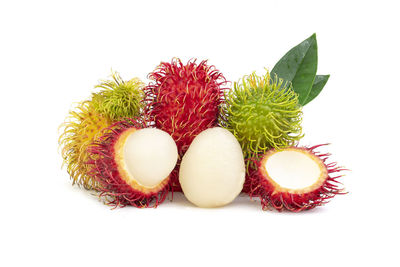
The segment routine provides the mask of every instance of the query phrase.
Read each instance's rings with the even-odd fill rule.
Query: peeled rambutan
[[[341,177],[340,172],[346,170],[335,163],[326,163],[327,159],[330,154],[322,154],[314,150],[323,145],[318,145],[310,148],[304,147],[290,147],[283,149],[272,149],[265,153],[260,159],[255,161],[256,167],[251,169],[250,175],[246,182],[249,189],[249,196],[260,198],[263,209],[274,208],[279,211],[286,210],[297,212],[310,209],[324,204],[335,195],[344,193],[337,179]]]
[[[91,101],[85,101],[80,103],[79,103],[75,110],[70,112],[65,122],[61,125],[62,133],[59,138],[59,144],[61,148],[61,154],[63,158],[63,165],[65,165],[68,173],[72,179],[73,183],[83,187],[88,190],[96,187],[96,183],[88,174],[89,167],[87,163],[89,159],[87,151],[88,146],[101,135],[101,131],[112,124],[110,120],[96,111]]]
[[[207,61],[203,61],[197,64],[195,60],[191,60],[185,65],[178,59],[174,59],[170,62],[163,62],[157,67],[155,71],[149,74],[149,78],[153,81],[145,89],[146,112],[156,127],[165,131],[170,134],[175,141],[177,145],[180,158],[184,155],[192,141],[199,133],[208,128],[214,127],[218,125],[218,121],[220,106],[223,101],[223,92],[226,88],[222,88],[226,82],[224,76],[213,66],[207,65]],[[178,165],[173,174],[174,184],[175,191],[181,191],[178,179]]]
[[[104,131],[104,135],[91,145],[88,150],[92,159],[88,162],[91,167],[89,173],[98,184],[97,191],[100,191],[100,197],[108,204],[116,207],[130,205],[137,207],[155,207],[164,201],[169,191],[171,182],[170,175],[175,166],[178,156],[176,144],[168,133],[155,128],[147,128],[149,123],[140,119],[128,119],[125,121],[118,122],[108,128]]]
[[[242,190],[245,179],[245,165],[242,151],[238,142],[234,136],[227,130],[220,127],[216,127],[207,129],[199,134],[193,141],[188,150],[183,157],[179,172],[179,179],[183,192],[188,200],[197,206],[210,208],[223,206],[232,202],[239,194]]]

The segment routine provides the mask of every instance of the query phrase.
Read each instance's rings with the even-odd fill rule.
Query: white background
[[[292,1],[201,1],[2,1],[0,5],[0,73],[1,159],[0,266],[252,266],[362,266],[366,264],[377,266],[399,266],[399,182],[399,58],[399,9],[394,1]],[[286,51],[315,32],[317,33],[319,59],[318,74],[332,74],[329,82],[319,97],[304,108],[304,146],[328,142],[333,143],[324,150],[333,154],[332,159],[351,169],[342,180],[350,194],[334,198],[328,205],[297,214],[262,211],[258,202],[242,196],[229,206],[216,209],[196,209],[181,195],[175,195],[174,202],[167,201],[156,209],[127,208],[111,210],[87,192],[72,186],[65,170],[61,170],[61,157],[57,151],[58,127],[74,103],[88,98],[99,79],[107,78],[112,67],[126,79],[136,76],[146,81],[147,74],[161,62],[176,56],[187,62],[190,58],[206,59],[224,73],[228,80],[233,81],[253,71],[263,72],[264,67],[271,68]]]

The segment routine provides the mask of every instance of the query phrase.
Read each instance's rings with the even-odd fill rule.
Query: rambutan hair
[[[259,159],[251,159],[255,164],[256,168],[250,168],[250,173],[244,185],[248,188],[248,193],[251,198],[260,198],[261,205],[264,210],[273,208],[279,211],[287,210],[294,212],[298,212],[311,209],[326,204],[332,198],[337,195],[346,193],[343,188],[342,183],[337,180],[343,176],[339,173],[348,170],[339,166],[335,162],[327,163],[330,153],[319,153],[314,150],[326,144],[309,147],[289,147],[285,150],[292,150],[302,151],[318,158],[321,164],[324,168],[324,173],[325,177],[318,182],[319,183],[306,191],[300,190],[293,190],[281,187],[269,178],[267,178],[266,170],[262,167],[264,160],[274,153],[281,151],[273,148],[267,152]]]
[[[218,125],[218,120],[221,103],[222,104],[226,81],[221,72],[212,65],[208,65],[206,60],[202,61],[198,64],[195,60],[190,60],[187,64],[183,64],[180,59],[175,58],[170,62],[163,62],[148,76],[152,81],[145,89],[145,101],[146,105],[145,112],[156,127],[169,133],[175,141],[177,145],[180,158],[184,155],[192,141],[199,133],[208,128],[214,127]],[[173,172],[174,182],[178,191],[181,191],[177,177],[179,166],[179,161],[177,166]]]
[[[124,81],[117,72],[112,72],[112,80],[103,80],[94,88],[102,88],[99,92],[93,93],[91,99],[78,103],[77,107],[69,112],[69,115],[60,127],[62,132],[59,138],[59,145],[63,159],[63,166],[65,165],[70,176],[74,184],[81,186],[89,190],[97,188],[96,182],[87,174],[88,170],[87,161],[90,159],[86,148],[101,135],[103,129],[120,120],[130,117],[139,116],[143,109],[143,100],[144,94],[143,90],[144,84],[138,78],[134,78],[128,81]]]
[[[91,155],[91,159],[88,163],[91,167],[89,173],[98,185],[96,189],[100,192],[99,197],[108,205],[116,207],[123,207],[129,205],[134,206],[139,208],[156,207],[165,200],[167,195],[170,190],[170,183],[171,179],[167,178],[154,188],[145,188],[135,183],[129,183],[123,179],[123,175],[116,159],[117,157],[118,142],[123,134],[132,131],[148,127],[149,123],[144,119],[140,118],[130,118],[126,120],[118,122],[112,125],[104,131],[104,135],[102,136],[87,149]]]
[[[298,97],[290,85],[277,77],[271,77],[268,70],[265,75],[259,76],[254,73],[243,77],[239,82],[235,82],[232,90],[228,91],[225,97],[226,101],[222,108],[221,117],[220,121],[222,126],[232,132],[241,144],[245,159],[254,158],[272,148],[282,148],[294,145],[303,137],[301,124],[302,120],[302,114],[301,107],[298,102]]]
[[[110,80],[101,80],[99,84],[94,87],[101,89],[100,91],[92,94],[92,98],[93,104],[97,112],[104,115],[109,119],[114,122],[128,118],[133,118],[139,116],[143,109],[143,102],[144,94],[143,89],[146,85],[138,78],[133,78],[125,82],[121,77],[118,72],[112,72]]]
[[[98,138],[102,134],[102,130],[112,124],[110,120],[96,111],[91,101],[85,101],[78,103],[76,108],[70,111],[68,116],[65,121],[60,127],[62,132],[59,138],[59,145],[61,149],[61,153],[63,160],[63,166],[66,166],[67,171],[73,181],[71,182],[88,190],[96,188],[96,182],[87,174],[89,167],[87,163],[89,159],[89,155],[87,151],[88,146]]]

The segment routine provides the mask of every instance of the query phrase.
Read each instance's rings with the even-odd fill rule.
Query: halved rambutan
[[[155,207],[165,200],[170,188],[170,174],[175,166],[178,155],[176,146],[173,140],[169,134],[156,128],[147,128],[148,124],[144,121],[139,119],[128,119],[125,121],[118,122],[105,130],[105,134],[98,139],[98,141],[91,145],[88,150],[92,159],[88,162],[92,167],[89,173],[98,184],[97,190],[100,192],[100,196],[107,204],[115,206],[121,206],[131,205],[137,207]]]
[[[336,163],[326,163],[329,154],[322,154],[314,151],[315,149],[323,145],[318,145],[310,148],[304,147],[290,147],[283,149],[272,149],[265,153],[260,159],[255,161],[257,167],[252,170],[246,183],[249,189],[250,196],[260,198],[263,209],[267,209],[273,207],[279,211],[283,210],[287,210],[296,212],[313,208],[324,204],[330,199],[338,194],[343,194],[343,189],[337,179],[343,175],[331,176],[345,170],[341,167],[337,167]]]
[[[177,145],[180,158],[184,155],[192,141],[199,133],[208,128],[217,126],[220,107],[223,97],[223,92],[225,88],[222,88],[226,81],[223,75],[213,66],[207,65],[207,61],[203,61],[198,64],[193,60],[189,61],[186,65],[182,63],[180,59],[174,59],[170,62],[163,62],[157,67],[155,71],[149,74],[149,78],[153,80],[145,89],[145,102],[147,103],[146,112],[157,128],[161,129],[170,134],[175,141]],[[178,165],[173,174],[174,186],[176,190],[181,191],[178,179]]]

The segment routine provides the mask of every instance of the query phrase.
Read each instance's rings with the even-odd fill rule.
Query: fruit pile
[[[185,64],[176,58],[169,62],[163,62],[148,76],[151,81],[147,85],[137,78],[125,81],[116,73],[112,73],[111,79],[102,81],[96,87],[99,91],[92,94],[91,98],[78,104],[62,125],[59,143],[64,163],[73,183],[86,189],[95,191],[105,203],[114,206],[156,207],[164,201],[169,193],[182,191],[188,200],[199,207],[219,207],[229,204],[242,192],[253,198],[259,198],[263,209],[287,210],[296,212],[320,206],[336,195],[344,192],[337,180],[344,169],[328,161],[329,154],[318,153],[317,149],[322,145],[303,147],[298,144],[302,136],[302,107],[314,99],[322,90],[330,75],[317,75],[317,44],[315,33],[285,54],[271,71],[260,76],[255,73],[245,76],[233,84],[233,88],[227,88],[227,81],[219,70],[204,61],[198,63],[194,59]]]

